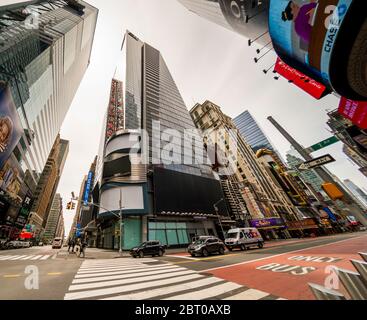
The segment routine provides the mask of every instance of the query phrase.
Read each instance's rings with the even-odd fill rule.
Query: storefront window
[[[176,245],[179,244],[176,230],[174,229],[170,229],[166,230],[166,231],[168,242],[168,244],[172,245]]]

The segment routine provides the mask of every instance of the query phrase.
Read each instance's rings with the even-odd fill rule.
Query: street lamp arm
[[[83,204],[91,205],[101,209],[105,210],[105,211],[110,213],[116,217],[118,217],[119,219],[120,215],[121,214],[117,214],[99,205],[93,203],[87,202],[86,202]]]

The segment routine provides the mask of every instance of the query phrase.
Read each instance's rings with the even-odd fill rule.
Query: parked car
[[[6,243],[6,247],[9,249],[30,248],[28,247],[31,247],[31,242],[29,241],[24,241],[14,240]]]
[[[44,246],[44,244],[41,240],[39,243],[38,241],[38,246]]]
[[[63,238],[61,237],[58,237],[54,238],[54,239],[52,243],[52,249],[60,249],[62,248]]]
[[[238,248],[243,251],[250,247],[255,246],[261,249],[264,245],[264,241],[259,231],[255,228],[236,228],[234,229],[230,229],[227,233],[225,241],[225,244],[229,251],[231,251],[235,248]]]
[[[157,256],[163,256],[165,252],[165,246],[163,245],[158,241],[146,241],[148,242],[143,242],[140,246],[132,248],[130,251],[130,255],[135,258],[138,257],[143,258],[144,256],[151,255],[152,257]]]
[[[196,238],[193,243],[189,245],[188,250],[188,251],[193,257],[198,256],[203,256],[205,257],[209,255],[209,254],[218,253],[222,255],[225,253],[225,246],[222,241],[218,238],[213,236],[201,236],[197,238]]]

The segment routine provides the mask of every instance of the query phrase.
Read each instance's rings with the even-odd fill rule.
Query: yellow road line
[[[180,264],[191,263],[199,261],[211,260],[216,259],[224,258],[234,256],[240,255],[240,253],[236,254],[229,254],[222,256],[215,256],[211,257],[201,258],[196,259],[196,258],[188,260],[177,262],[171,262],[174,264]]]
[[[5,275],[2,277],[7,278],[13,278],[20,277],[20,275],[18,274],[15,274],[11,275]]]
[[[56,275],[60,275],[63,273],[59,272],[54,272],[50,273],[47,273],[47,275],[52,276]]]

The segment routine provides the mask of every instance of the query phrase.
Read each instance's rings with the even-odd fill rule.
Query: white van
[[[264,240],[259,232],[256,228],[236,228],[228,230],[226,235],[225,244],[229,251],[231,251],[235,248],[240,248],[242,251],[247,249],[248,247],[255,246],[259,248],[262,248],[264,244]]]
[[[62,248],[63,238],[61,237],[58,237],[54,238],[52,245],[52,249],[60,249]]]

